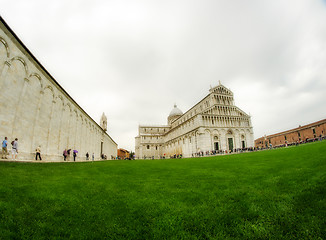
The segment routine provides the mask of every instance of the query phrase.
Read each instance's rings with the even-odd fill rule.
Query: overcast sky
[[[196,0],[114,0],[76,0],[72,1],[56,0],[0,0],[0,14],[26,46],[56,80],[97,123],[104,111],[108,118],[108,133],[118,143],[119,147],[134,151],[134,138],[138,133],[138,124],[162,125],[167,123],[167,118],[175,102],[184,113],[209,93],[210,86],[217,86],[219,81],[233,91],[236,105],[247,113],[251,114],[255,138],[285,130],[326,118],[325,98],[326,94],[326,0]]]

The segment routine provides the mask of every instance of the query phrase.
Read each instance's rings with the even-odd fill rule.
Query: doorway
[[[214,145],[214,149],[215,151],[219,151],[219,142],[215,142]]]
[[[228,138],[228,142],[229,150],[233,151],[233,138]]]
[[[242,148],[245,148],[245,141],[242,141]]]

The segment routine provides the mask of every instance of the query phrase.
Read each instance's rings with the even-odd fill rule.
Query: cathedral
[[[139,125],[138,135],[135,139],[135,152],[136,158],[163,158],[175,156],[192,157],[200,154],[213,153],[232,152],[237,149],[241,149],[254,147],[254,142],[253,129],[250,116],[236,106],[234,104],[233,92],[224,86],[219,81],[219,85],[209,90],[209,94],[186,112],[184,114],[175,104],[167,119],[167,125],[155,126],[151,126]]]

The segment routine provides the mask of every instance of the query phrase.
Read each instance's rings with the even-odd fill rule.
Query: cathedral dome
[[[172,110],[169,115],[169,117],[178,116],[184,115],[183,114],[183,113],[179,108],[178,109],[176,104],[175,104],[173,109]]]

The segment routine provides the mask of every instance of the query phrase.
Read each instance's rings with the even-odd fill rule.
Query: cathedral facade
[[[169,157],[177,155],[181,155],[184,157],[190,157],[200,153],[215,152],[213,153],[224,152],[231,152],[237,149],[241,149],[254,147],[254,140],[253,129],[250,116],[234,105],[234,99],[232,91],[219,83],[219,85],[209,90],[209,94],[185,113],[183,113],[175,104],[167,119],[167,125],[157,126],[151,126],[139,125],[138,135],[135,139],[135,152],[136,158],[156,158]]]
[[[116,157],[117,153],[117,143],[107,134],[107,121],[105,115],[102,116],[101,125],[97,124],[57,82],[43,66],[38,61],[13,32],[0,16],[0,128],[0,132],[1,142],[6,136],[9,143],[17,137],[19,149],[18,159],[35,159],[35,149],[41,145],[42,157],[43,160],[62,161],[64,149],[78,150],[78,156],[84,159],[87,151],[91,157],[94,152],[95,159],[99,159],[103,153],[109,157]]]

